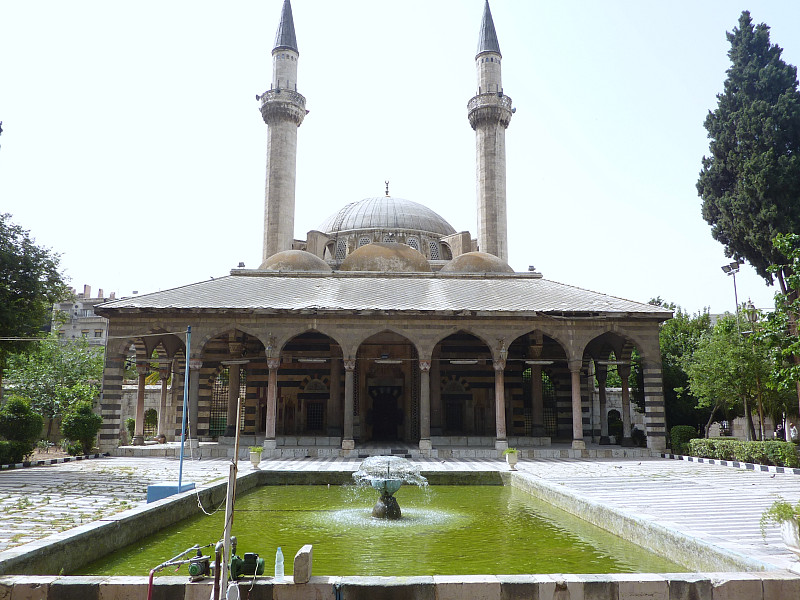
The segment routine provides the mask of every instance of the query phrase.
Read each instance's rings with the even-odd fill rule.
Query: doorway
[[[398,431],[403,422],[403,412],[398,402],[402,395],[402,386],[379,385],[369,387],[369,394],[372,399],[371,421],[372,427],[372,440],[377,441],[395,441],[399,439]]]

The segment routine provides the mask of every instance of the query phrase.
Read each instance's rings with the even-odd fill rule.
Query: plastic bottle
[[[282,552],[281,547],[278,547],[276,554],[274,580],[278,582],[283,581],[284,577],[284,557]]]

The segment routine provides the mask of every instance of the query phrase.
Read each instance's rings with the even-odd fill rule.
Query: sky
[[[255,97],[270,87],[271,54],[283,0],[191,1],[2,0],[0,47],[0,207],[41,244],[59,253],[71,286],[124,296],[157,291],[225,275],[242,261],[249,269],[260,265],[263,230],[266,132]],[[703,219],[695,185],[709,141],[702,123],[722,89],[728,64],[726,36],[746,8],[756,23],[766,22],[787,63],[800,65],[800,3],[793,1],[566,1],[491,0],[491,8],[503,57],[503,85],[517,110],[506,133],[509,264],[520,272],[532,265],[548,279],[636,301],[660,297],[694,313],[707,307],[714,313],[735,310],[733,280],[719,268],[730,262]],[[461,231],[477,232],[474,134],[467,121],[467,103],[477,90],[474,61],[484,0],[292,0],[299,51],[298,89],[310,111],[298,132],[295,236],[300,239],[347,203],[383,194],[386,179],[392,195],[427,205]],[[746,264],[735,279],[739,299],[770,309],[774,291]]]

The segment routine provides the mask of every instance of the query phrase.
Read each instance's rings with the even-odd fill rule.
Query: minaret
[[[504,95],[501,76],[501,53],[488,1],[486,0],[480,31],[476,62],[478,85],[477,95],[468,102],[468,116],[470,124],[476,133],[477,164],[476,171],[478,214],[478,249],[508,261],[507,223],[506,212],[506,181],[505,130],[508,126],[513,112],[511,98]]]
[[[299,54],[296,40],[290,0],[284,0],[281,17],[272,52],[272,82],[269,90],[256,98],[261,101],[261,114],[268,128],[263,254],[262,262],[275,253],[292,249],[294,229],[297,135],[297,130],[306,115],[304,95],[297,93],[297,67]]]

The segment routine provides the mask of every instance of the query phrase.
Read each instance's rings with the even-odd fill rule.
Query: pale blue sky
[[[122,295],[155,291],[225,274],[240,261],[255,268],[261,257],[266,137],[255,96],[269,87],[272,46],[283,0],[213,2],[6,1],[0,2],[0,121],[0,211],[9,212],[43,244],[63,253],[63,264],[75,288],[86,284]],[[518,109],[507,132],[510,263],[518,271],[533,265],[549,279],[639,301],[659,295],[694,311],[708,305],[714,313],[734,309],[732,281],[719,268],[728,261],[701,216],[695,183],[708,142],[702,122],[722,88],[728,63],[725,33],[735,27],[742,9],[749,8],[756,22],[767,22],[788,63],[800,64],[800,2],[532,2],[528,0],[492,0],[491,6],[503,56],[504,88]],[[476,91],[474,60],[483,0],[394,1],[292,0],[300,55],[298,91],[306,96],[309,113],[299,132],[296,236],[301,238],[344,204],[380,194],[388,178],[392,194],[430,206],[460,230],[476,232],[474,135],[466,119],[466,103]],[[771,307],[771,292],[747,265],[737,279],[740,301],[751,297],[759,307]]]

